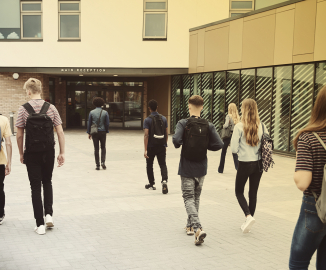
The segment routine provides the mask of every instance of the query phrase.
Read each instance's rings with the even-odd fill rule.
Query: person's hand
[[[22,154],[20,154],[20,161],[23,165],[24,163],[24,155]]]
[[[88,134],[89,141],[90,140],[92,139],[92,135]]]
[[[147,156],[147,151],[144,152],[144,157],[146,158],[150,158]]]
[[[11,165],[12,164],[8,163],[5,168],[5,176],[9,175],[11,171]]]
[[[60,167],[64,165],[65,159],[65,155],[63,154],[59,154],[57,159],[58,165],[58,167]]]

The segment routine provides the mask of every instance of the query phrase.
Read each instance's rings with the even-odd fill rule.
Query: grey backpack
[[[323,223],[325,224],[326,222],[326,181],[326,163],[324,166],[323,180],[322,184],[321,193],[319,197],[317,195],[314,191],[312,191],[314,198],[315,196],[316,204],[316,208],[318,216]],[[317,133],[313,132],[313,133],[320,143],[321,143],[325,150],[326,150],[326,148],[325,144],[321,139]]]

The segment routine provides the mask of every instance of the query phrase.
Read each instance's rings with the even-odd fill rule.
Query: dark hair
[[[93,100],[93,105],[97,107],[102,107],[105,103],[106,102],[102,99],[104,98],[99,97],[95,97]]]
[[[153,99],[149,101],[148,105],[152,111],[156,111],[158,106],[158,104],[156,100]]]
[[[203,106],[203,104],[204,102],[202,97],[198,95],[194,95],[190,97],[188,101],[189,103],[190,104],[191,104],[197,107],[202,106]]]

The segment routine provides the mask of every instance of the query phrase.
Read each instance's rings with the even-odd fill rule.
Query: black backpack
[[[53,123],[51,118],[46,114],[50,106],[49,102],[44,102],[44,103],[39,113],[35,113],[34,108],[28,103],[26,103],[22,106],[28,111],[29,115],[26,122],[26,138],[25,142],[26,148],[26,152],[38,152],[47,151],[53,149],[55,144],[53,131]]]
[[[152,119],[152,122],[150,130],[150,142],[155,145],[164,145],[166,142],[166,131],[165,133],[166,128],[163,121],[162,117],[163,116],[159,114],[157,115],[152,115],[148,116]]]
[[[206,158],[209,141],[209,123],[206,119],[191,117],[188,118],[184,133],[183,140],[182,154],[185,159],[192,161],[201,161]]]

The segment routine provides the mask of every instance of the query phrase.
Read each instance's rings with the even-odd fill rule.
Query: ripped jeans
[[[197,229],[202,227],[198,216],[200,197],[205,176],[197,178],[198,177],[189,178],[181,176],[181,187],[186,210],[187,212],[188,217],[187,222],[187,227],[193,227],[194,231],[198,230]]]

